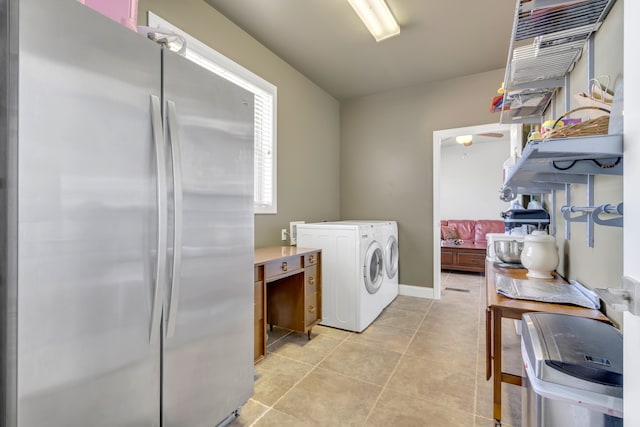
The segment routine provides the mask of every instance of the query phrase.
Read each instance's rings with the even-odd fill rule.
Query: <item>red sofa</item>
[[[485,269],[486,245],[487,245],[486,234],[491,233],[505,233],[504,221],[500,220],[441,220],[441,270],[463,271],[484,273]]]

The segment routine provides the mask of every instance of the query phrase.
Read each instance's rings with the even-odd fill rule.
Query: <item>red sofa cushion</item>
[[[476,221],[472,220],[448,220],[448,226],[454,226],[458,234],[459,238],[465,241],[472,242],[474,241],[475,233],[475,225]]]
[[[486,233],[505,233],[504,221],[500,220],[477,220],[476,222],[474,238],[475,243],[480,244],[486,244]]]

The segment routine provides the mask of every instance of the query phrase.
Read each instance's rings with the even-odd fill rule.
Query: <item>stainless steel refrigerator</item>
[[[0,341],[0,425],[25,427],[214,426],[227,418],[252,395],[253,383],[253,95],[72,0],[0,0]]]

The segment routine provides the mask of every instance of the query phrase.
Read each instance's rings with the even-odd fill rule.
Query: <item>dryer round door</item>
[[[370,294],[374,294],[379,291],[383,281],[384,269],[384,257],[381,245],[376,240],[370,244],[367,250],[364,267],[364,273],[365,287]]]
[[[385,270],[388,278],[392,278],[396,276],[398,269],[398,245],[397,240],[395,236],[390,236],[387,242],[385,250]]]

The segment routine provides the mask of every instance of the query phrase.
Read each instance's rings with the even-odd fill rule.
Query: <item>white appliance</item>
[[[385,296],[382,289],[385,274],[383,248],[381,242],[382,230],[370,223],[355,221],[298,224],[297,229],[298,247],[322,249],[322,300],[323,314],[322,325],[334,327],[357,332],[361,332],[375,320],[385,307]]]
[[[0,425],[8,427],[109,427],[212,426],[227,421],[253,394],[253,283],[254,216],[253,211],[254,95],[75,1],[0,0],[0,70],[0,124],[2,192],[0,238]]]
[[[526,427],[554,426],[577,427],[596,426],[623,427],[623,337],[621,332],[612,326],[594,319],[555,313],[526,313],[522,315],[523,329],[521,343],[521,351],[524,369],[522,396],[522,425]]]
[[[398,243],[398,230],[396,221],[382,220],[361,220],[352,222],[371,224],[376,228],[381,230],[379,240],[383,248],[384,260],[384,268],[385,272],[382,286],[382,290],[384,297],[384,308],[388,305],[395,299],[399,292],[398,269],[399,258]]]
[[[398,271],[399,254],[398,247],[398,230],[396,221],[380,220],[353,220],[349,221],[339,221],[342,223],[355,223],[368,224],[373,226],[375,239],[382,245],[384,258],[384,276],[381,291],[384,296],[383,301],[384,301],[383,308],[389,305],[395,299],[399,292]]]
[[[397,221],[385,221],[383,226],[385,231],[384,236],[383,245],[385,257],[384,259],[385,271],[385,279],[383,283],[383,292],[385,296],[386,305],[390,304],[396,297],[399,291],[398,271],[399,261],[398,236]]]
[[[495,253],[495,248],[494,243],[497,241],[506,240],[510,241],[515,240],[523,242],[526,235],[522,234],[493,233],[487,233],[486,236],[487,243],[486,254],[486,258],[491,262],[501,263],[501,259],[498,259]]]

